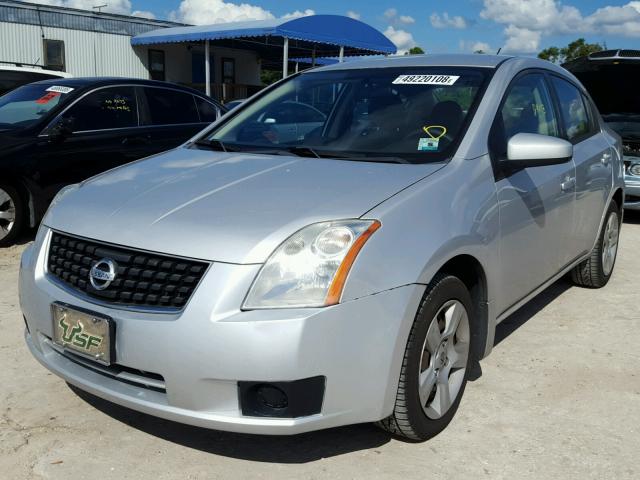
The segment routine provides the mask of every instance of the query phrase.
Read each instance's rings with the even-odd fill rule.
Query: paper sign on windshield
[[[429,85],[435,85],[452,86],[459,78],[459,76],[449,75],[399,75],[393,82],[393,84]]]
[[[55,92],[64,94],[68,94],[74,90],[74,88],[63,86],[52,86],[48,88],[47,87],[46,91],[51,92]]]

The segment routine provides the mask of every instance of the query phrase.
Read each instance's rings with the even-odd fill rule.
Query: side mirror
[[[76,121],[72,118],[60,118],[47,132],[51,141],[63,141],[67,138],[73,133],[73,128]]]
[[[523,133],[519,133],[510,138],[507,145],[507,159],[502,161],[503,166],[513,169],[560,164],[569,161],[573,155],[573,145],[569,142],[560,138],[537,134]]]

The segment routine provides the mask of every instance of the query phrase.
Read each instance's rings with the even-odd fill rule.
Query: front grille
[[[110,303],[129,306],[180,309],[185,306],[207,269],[208,263],[182,259],[154,253],[135,250],[53,232],[48,257],[48,273],[67,285],[91,297]],[[91,268],[103,259],[111,259],[115,268],[115,279],[103,290],[95,289],[90,281],[89,275]]]
[[[624,49],[619,51],[619,57],[635,58],[639,58],[640,56],[640,50]]]

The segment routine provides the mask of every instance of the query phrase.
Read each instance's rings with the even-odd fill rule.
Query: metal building
[[[202,90],[223,101],[247,97],[262,88],[260,75],[263,65],[274,66],[287,74],[291,57],[311,57],[314,64],[316,57],[333,56],[337,57],[396,53],[396,47],[380,32],[367,24],[347,17],[332,15],[317,15],[295,19],[277,19],[265,21],[232,23],[194,27],[172,22],[9,0],[0,0],[0,62],[40,65],[48,69],[68,72],[75,76],[115,76],[156,79],[187,85]]]

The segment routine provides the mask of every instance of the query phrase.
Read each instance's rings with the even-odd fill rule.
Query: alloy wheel
[[[419,397],[424,413],[431,419],[438,419],[445,415],[455,401],[464,382],[470,345],[470,333],[468,312],[462,303],[457,300],[450,300],[441,307],[429,325],[420,360],[419,377]]]
[[[619,236],[619,221],[617,213],[613,212],[609,217],[606,225],[603,239],[602,252],[602,261],[603,271],[606,276],[610,275],[613,269],[617,253]]]
[[[9,235],[14,227],[16,218],[16,207],[14,201],[6,191],[0,188],[0,241]]]

